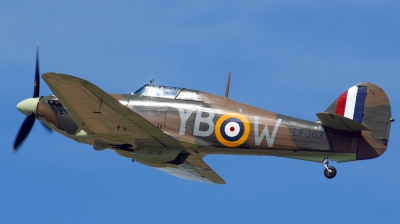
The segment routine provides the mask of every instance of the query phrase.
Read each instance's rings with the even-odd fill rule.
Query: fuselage
[[[190,89],[162,86],[145,85],[132,94],[110,94],[119,102],[171,137],[179,141],[189,153],[214,154],[255,155],[270,155],[319,162],[326,158],[341,162],[357,160],[357,155],[359,151],[360,139],[368,139],[363,144],[367,147],[369,154],[359,159],[375,158],[383,153],[387,145],[378,144],[382,149],[375,150],[372,146],[376,138],[368,132],[344,132],[323,127],[320,121],[308,121],[287,116],[254,107],[228,99],[228,98]],[[37,107],[37,118],[51,128],[61,134],[78,142],[91,145],[97,150],[110,148],[121,155],[129,157],[129,151],[134,152],[134,147],[123,148],[101,143],[95,137],[81,129],[72,118],[55,95],[40,98]],[[366,138],[360,137],[365,134]]]
[[[163,87],[161,94],[155,90],[161,87],[145,85],[133,94],[110,94],[122,104],[126,106],[169,135],[183,143],[196,145],[196,151],[204,151],[208,154],[274,155],[287,157],[288,152],[293,158],[307,156],[306,160],[319,161],[320,157],[314,160],[313,155],[317,153],[330,153],[330,149],[328,140],[324,129],[319,122],[307,121],[275,113],[257,108],[228,99],[228,98],[194,90],[171,87]],[[53,129],[69,138],[79,142],[94,145],[96,140],[89,133],[84,133],[68,114],[67,110],[60,103],[55,96],[51,95],[40,100],[38,115],[39,119]],[[308,152],[304,156],[301,152]],[[171,94],[171,88],[175,91]],[[345,155],[347,161],[349,155]]]

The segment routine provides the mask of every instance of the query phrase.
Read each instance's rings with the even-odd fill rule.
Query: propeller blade
[[[40,84],[39,69],[39,48],[37,45],[36,54],[36,67],[35,72],[34,87],[33,98],[35,98],[39,97]]]
[[[33,112],[29,112],[23,123],[15,140],[13,147],[13,151],[16,152],[19,146],[25,139],[29,133],[32,128],[36,118],[36,116]]]

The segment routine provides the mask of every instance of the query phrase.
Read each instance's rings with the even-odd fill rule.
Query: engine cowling
[[[69,134],[73,135],[77,134],[80,130],[79,126],[76,123],[68,113],[56,96],[52,95],[45,97],[41,97],[38,103],[36,113],[39,120],[48,125],[50,124],[61,131],[64,131]]]

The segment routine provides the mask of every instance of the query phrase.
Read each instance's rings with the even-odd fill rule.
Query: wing
[[[180,148],[185,149],[179,142],[168,135],[137,114],[95,85],[85,80],[75,77],[63,74],[53,73],[44,73],[42,77],[80,128],[89,133],[95,138],[103,143],[118,146],[125,146],[134,149],[141,146],[152,147],[165,147],[177,149]],[[193,180],[202,182],[221,183],[226,183],[201,159],[194,155],[190,155],[185,162],[179,165],[167,164],[161,164],[155,168],[184,179]]]
[[[200,158],[194,155],[190,155],[183,164],[178,165],[168,164],[163,163],[164,167],[157,167],[157,169],[183,179],[195,181],[200,182],[210,183],[223,184],[227,183],[214,171]]]
[[[137,146],[144,145],[151,147],[181,147],[179,142],[169,136],[154,126],[146,120],[123,105],[117,100],[93,84],[85,80],[67,75],[52,73],[47,73],[42,75],[43,78],[74,120],[83,130],[92,135],[97,139],[112,145],[129,144],[136,148]]]

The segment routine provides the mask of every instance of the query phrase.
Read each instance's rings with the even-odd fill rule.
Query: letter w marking
[[[277,120],[271,135],[269,134],[268,125],[265,125],[265,126],[261,133],[259,135],[258,124],[258,116],[255,116],[254,119],[254,129],[255,143],[256,145],[260,145],[264,137],[266,138],[267,143],[268,147],[273,147],[274,141],[282,119],[279,119]]]

